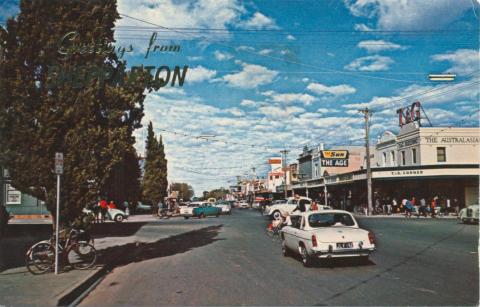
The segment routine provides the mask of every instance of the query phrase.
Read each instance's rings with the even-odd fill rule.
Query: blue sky
[[[311,145],[324,142],[326,146],[362,144],[363,120],[356,110],[367,105],[377,111],[372,116],[371,136],[373,140],[385,130],[398,131],[395,109],[420,100],[434,126],[447,126],[451,125],[478,126],[478,85],[480,64],[478,30],[479,3],[473,0],[400,1],[392,0],[330,0],[316,1],[302,0],[252,1],[220,0],[216,1],[120,0],[118,7],[120,13],[149,22],[143,22],[125,17],[116,24],[117,45],[133,45],[134,51],[125,57],[129,64],[184,66],[190,66],[184,87],[166,87],[146,96],[144,124],[152,121],[157,132],[163,136],[169,161],[169,180],[191,183],[198,195],[204,190],[233,184],[236,175],[251,176],[251,167],[255,166],[259,175],[265,175],[267,157],[279,156],[279,151],[286,146],[290,149],[289,160],[294,161],[305,142]],[[177,53],[155,53],[144,59],[144,53],[153,30],[158,32],[157,44],[179,44],[182,50]],[[451,72],[457,74],[457,81],[448,84],[428,81],[428,73]],[[15,13],[16,1],[5,1],[0,8],[0,21]],[[145,131],[136,130],[137,150],[143,154]],[[215,140],[224,140],[228,143],[209,141],[193,137],[201,135],[215,135]],[[184,136],[167,132],[162,129],[188,134]],[[154,29],[152,24],[170,29]]]

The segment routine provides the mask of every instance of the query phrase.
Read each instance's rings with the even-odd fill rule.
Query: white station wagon
[[[359,228],[357,221],[349,212],[341,210],[323,210],[307,212],[296,215],[291,215],[287,225],[281,230],[282,244],[282,251],[284,256],[288,256],[291,252],[301,254],[303,266],[310,266],[314,259],[325,258],[329,259],[339,257],[362,257],[363,260],[367,260],[370,253],[375,250],[375,239],[373,233],[363,229]]]

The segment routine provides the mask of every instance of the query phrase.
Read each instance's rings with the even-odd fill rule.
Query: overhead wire
[[[243,52],[252,54],[282,62],[318,69],[322,69],[336,73],[348,75],[352,75],[351,72],[318,67],[318,66],[287,59],[268,55],[266,54],[261,54],[254,52],[248,50],[242,49]],[[158,27],[164,29],[170,30],[177,33],[188,36],[193,37],[187,33],[182,33],[182,31],[177,30],[157,24],[138,18],[134,17],[121,13],[118,15],[125,17]],[[367,78],[379,80],[398,82],[411,83],[430,83],[416,80],[409,80],[389,78],[367,75],[365,74],[360,76],[363,78]],[[228,44],[222,43],[217,43],[213,42],[211,43],[223,46],[229,48],[236,49],[236,47]],[[209,39],[205,37],[199,37],[204,41],[209,42]]]

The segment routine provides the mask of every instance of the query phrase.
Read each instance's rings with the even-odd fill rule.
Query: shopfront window
[[[446,148],[444,147],[437,147],[437,162],[446,162]]]
[[[414,147],[412,150],[412,158],[413,164],[416,164],[417,162],[417,155],[416,150]]]
[[[406,165],[405,155],[405,151],[401,151],[401,155],[402,165]]]

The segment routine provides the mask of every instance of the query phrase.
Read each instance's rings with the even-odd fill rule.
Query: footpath
[[[75,299],[101,279],[106,273],[106,266],[100,261],[99,265],[87,270],[65,270],[56,275],[52,272],[39,275],[33,275],[25,267],[25,253],[31,245],[41,240],[48,239],[51,233],[51,220],[19,220],[13,219],[8,226],[7,236],[0,240],[0,306],[59,306],[70,305]],[[119,223],[108,222],[94,225],[93,235],[95,239],[95,246],[101,259],[103,251],[113,249],[118,246],[140,242],[151,242],[160,240],[187,232],[192,231],[192,227],[186,227],[178,224],[164,223],[157,218],[150,216],[131,216],[127,222]],[[199,229],[205,225],[192,226]]]

